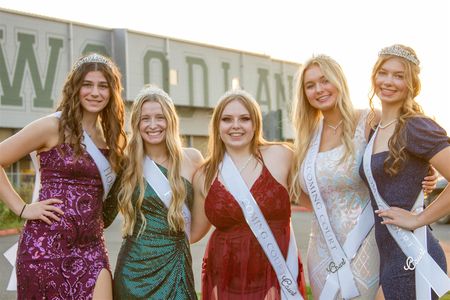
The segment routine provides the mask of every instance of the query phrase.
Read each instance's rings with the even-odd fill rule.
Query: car
[[[445,178],[441,177],[440,176],[437,182],[436,187],[431,193],[427,195],[426,201],[427,205],[431,204],[440,194],[445,188],[447,186],[448,182]],[[450,215],[447,215],[438,220],[437,223],[442,224],[446,224],[450,223]]]

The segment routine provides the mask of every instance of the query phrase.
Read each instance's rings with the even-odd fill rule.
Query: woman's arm
[[[419,227],[430,224],[447,215],[450,214],[450,190],[447,186],[441,193],[436,200],[433,201],[424,211],[419,214],[415,214],[409,211],[396,207],[392,207],[387,210],[380,210],[374,211],[381,217],[387,218],[381,224],[393,224],[408,230],[414,230]],[[450,179],[450,164],[448,163],[450,160],[450,147],[446,147],[431,158],[430,162],[448,182]]]
[[[118,213],[118,192],[121,185],[121,174],[119,174],[116,179],[107,197],[103,202],[103,211],[102,211],[104,226],[105,229],[109,227],[112,224],[116,217]]]
[[[62,210],[52,205],[63,202],[57,199],[49,199],[29,204],[24,201],[13,188],[6,175],[4,168],[16,162],[33,151],[40,151],[50,149],[57,145],[58,141],[58,120],[53,117],[45,117],[31,123],[14,135],[0,143],[0,200],[4,202],[8,208],[18,215],[25,219],[39,219],[51,225],[51,220],[59,221],[59,217],[54,213],[63,214]]]
[[[302,190],[299,198],[298,205],[305,208],[309,210],[311,210],[313,209],[312,204],[308,195]]]
[[[200,168],[194,175],[193,181],[194,197],[194,202],[192,212],[192,218],[190,240],[191,244],[196,242],[203,238],[207,233],[210,229],[211,225],[205,214],[204,201],[205,203],[206,194],[204,188],[204,174]]]

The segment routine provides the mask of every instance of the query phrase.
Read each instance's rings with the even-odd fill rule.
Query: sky
[[[347,77],[353,102],[357,108],[368,107],[368,96],[371,70],[381,48],[397,43],[405,44],[415,49],[421,62],[422,91],[417,99],[429,116],[433,117],[450,133],[450,19],[450,1],[444,0],[222,0],[129,0],[125,1],[83,0],[70,1],[54,0],[0,0],[0,7],[46,16],[110,28],[125,28],[180,39],[268,55],[274,58],[301,63],[313,55],[324,54],[331,56],[340,63]]]

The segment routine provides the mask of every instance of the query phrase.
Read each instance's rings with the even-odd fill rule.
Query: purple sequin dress
[[[51,226],[39,220],[27,221],[20,238],[17,259],[18,299],[75,299],[79,300],[92,299],[93,292],[98,275],[103,268],[110,270],[108,256],[103,235],[102,202],[103,188],[100,174],[93,160],[86,152],[80,157],[75,160],[72,147],[66,143],[40,154],[41,186],[39,200],[54,198],[60,199],[64,203],[57,205],[65,212],[60,221],[54,221]],[[65,153],[60,152],[58,148],[62,149]],[[102,150],[104,155],[108,153]]]

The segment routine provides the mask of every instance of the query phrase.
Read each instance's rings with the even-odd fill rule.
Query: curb
[[[13,235],[18,234],[20,233],[21,229],[19,228],[13,228],[9,229],[6,229],[0,230],[0,237],[5,236]]]

